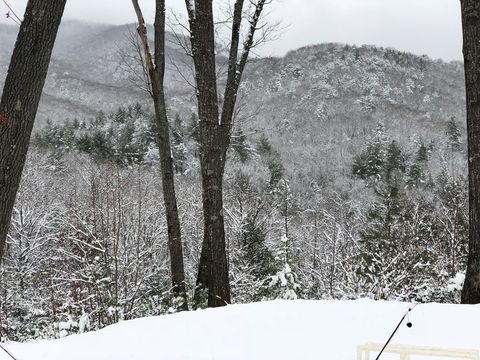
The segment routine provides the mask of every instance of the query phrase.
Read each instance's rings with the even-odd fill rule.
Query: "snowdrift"
[[[338,360],[356,359],[356,349],[358,345],[368,342],[384,343],[411,304],[396,302],[381,302],[369,300],[343,301],[278,301],[229,306],[225,308],[202,310],[126,321],[95,332],[72,336],[56,340],[27,343],[7,343],[3,345],[19,360],[147,360],[154,359],[177,360],[317,360],[321,359]],[[395,344],[455,348],[480,349],[480,305],[419,304],[410,312],[411,329],[403,323],[391,343]],[[0,360],[12,360],[5,354],[0,354]]]

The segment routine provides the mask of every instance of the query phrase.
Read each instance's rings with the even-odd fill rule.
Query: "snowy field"
[[[171,360],[314,360],[337,360],[356,359],[356,346],[368,342],[384,343],[411,304],[395,302],[377,302],[369,300],[345,301],[299,301],[278,301],[241,305],[234,305],[219,309],[211,309],[126,321],[95,332],[71,336],[57,340],[28,343],[8,343],[3,345],[19,360],[138,360],[160,359]],[[392,342],[396,344],[471,349],[480,349],[480,305],[419,304],[412,311],[409,318],[413,325],[410,329],[403,323]],[[7,355],[1,354],[0,360],[12,360]]]

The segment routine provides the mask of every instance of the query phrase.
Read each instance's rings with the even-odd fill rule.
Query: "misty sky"
[[[259,51],[261,55],[281,55],[290,50],[306,45],[327,42],[339,42],[359,45],[371,44],[398,49],[445,60],[458,60],[462,58],[461,49],[460,0],[274,0],[269,6],[271,19],[282,20],[283,26],[288,26],[280,39],[266,45]],[[65,18],[116,24],[132,23],[135,19],[130,0],[67,0]],[[140,0],[147,22],[153,21],[154,0]],[[184,12],[184,0],[166,0],[167,6],[179,14]],[[26,0],[9,0],[10,5],[22,15]],[[0,8],[3,14],[8,10],[0,1]],[[3,15],[0,22],[7,22]]]

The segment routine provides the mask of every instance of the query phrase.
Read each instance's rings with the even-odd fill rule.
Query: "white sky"
[[[261,55],[282,55],[286,52],[305,45],[327,42],[339,42],[359,45],[371,44],[398,49],[445,60],[458,60],[462,58],[461,49],[460,0],[274,0],[269,7],[270,16],[274,19],[281,20],[284,26],[288,25],[280,39],[265,45],[260,51]],[[133,23],[135,19],[130,0],[68,0],[64,18],[116,24]],[[153,22],[154,0],[140,0],[147,22]],[[184,13],[184,0],[165,0],[168,7],[180,13]],[[23,13],[26,0],[7,0],[19,15]],[[7,10],[4,4],[0,1],[0,9],[4,15]],[[0,22],[7,22],[3,14]]]

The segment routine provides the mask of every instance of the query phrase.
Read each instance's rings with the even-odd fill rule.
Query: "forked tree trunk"
[[[0,261],[3,257],[6,239],[10,223],[11,216],[27,153],[31,134],[49,65],[52,51],[65,6],[66,0],[29,0],[26,9],[11,59],[0,103]]]
[[[200,156],[202,179],[202,195],[204,219],[204,235],[197,279],[197,286],[195,294],[195,305],[199,303],[203,290],[208,288],[208,307],[222,306],[231,303],[223,209],[223,179],[227,153],[230,143],[233,121],[233,117],[239,86],[254,39],[255,32],[266,0],[251,2],[255,9],[249,21],[248,33],[243,44],[241,56],[239,58],[240,32],[241,24],[244,13],[244,0],[236,0],[233,11],[231,37],[228,65],[228,71],[221,113],[220,115],[217,85],[215,54],[215,33],[212,0],[185,0],[189,19],[193,61],[194,59],[199,121],[200,119]]]
[[[467,111],[468,155],[469,185],[469,251],[466,275],[462,295],[462,302],[471,304],[480,303],[480,2],[476,0],[461,0],[463,32],[463,48],[465,72]]]
[[[204,237],[197,281],[197,286],[201,288],[208,288],[208,307],[222,306],[230,302],[230,288],[229,284],[223,212],[223,172],[225,164],[226,152],[224,137],[221,132],[225,125],[219,124],[219,116],[215,56],[215,45],[212,1],[208,0],[196,1],[195,32],[193,46],[193,50],[196,75],[200,131],[200,157],[202,177],[202,193],[204,224]]]
[[[184,298],[180,309],[188,311],[188,304],[186,290],[181,232],[175,188],[174,169],[169,131],[169,124],[167,115],[164,88],[165,58],[165,0],[156,0],[156,9],[154,29],[155,33],[154,41],[155,53],[153,59],[149,49],[147,31],[143,16],[137,0],[132,1],[136,12],[139,24],[138,32],[144,47],[146,67],[151,81],[152,95],[154,103],[156,124],[157,142],[160,157],[162,185],[168,232],[168,243],[170,258],[172,287],[174,296]]]

